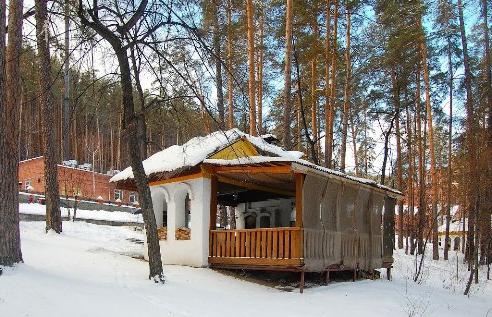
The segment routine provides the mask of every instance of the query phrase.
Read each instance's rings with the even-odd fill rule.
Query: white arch
[[[168,190],[163,186],[159,186],[158,188],[163,191],[162,192],[164,195],[164,199],[165,197],[166,203],[170,204],[169,203],[171,198],[171,196]]]
[[[174,199],[176,199],[178,194],[181,194],[183,191],[184,190],[188,193],[190,200],[193,200],[194,198],[192,187],[189,183],[185,182],[183,182],[178,184],[177,184],[175,189],[174,192]]]

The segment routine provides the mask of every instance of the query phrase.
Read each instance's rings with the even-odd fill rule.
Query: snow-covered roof
[[[218,131],[203,137],[196,137],[181,145],[174,145],[161,151],[156,153],[143,161],[144,168],[147,175],[163,172],[170,172],[187,167],[192,167],[201,163],[211,155],[242,138],[248,141],[261,151],[277,157],[294,160],[298,159],[303,156],[303,152],[293,151],[286,151],[280,147],[269,143],[260,137],[251,136],[237,129],[233,129],[226,131]],[[122,181],[133,178],[133,170],[129,167],[112,177],[109,181],[114,182]]]
[[[303,153],[298,151],[287,151],[276,145],[270,144],[263,139],[263,136],[257,137],[249,135],[237,129],[233,129],[226,131],[218,131],[203,137],[196,137],[181,145],[174,145],[147,158],[143,163],[145,171],[148,176],[158,173],[171,172],[189,167],[193,167],[202,163],[214,165],[232,165],[257,164],[271,162],[288,162],[299,169],[307,169],[314,171],[349,180],[350,181],[384,190],[400,196],[402,193],[394,189],[387,187],[369,179],[365,179],[344,174],[344,173],[323,167],[302,159]],[[232,144],[241,138],[245,139],[255,146],[264,155],[258,156],[239,157],[235,159],[209,159],[210,156]],[[111,178],[110,181],[115,182],[124,181],[133,178],[133,173],[131,167],[129,167]]]

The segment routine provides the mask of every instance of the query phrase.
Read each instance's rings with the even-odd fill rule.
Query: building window
[[[83,196],[82,191],[80,187],[76,187],[73,192],[73,196],[75,197],[79,197]]]
[[[121,190],[115,189],[114,192],[114,197],[115,201],[122,201],[123,197],[123,194]]]
[[[129,195],[129,202],[132,204],[136,204],[138,202],[137,195],[135,192],[131,192]]]
[[[190,194],[186,194],[185,201],[185,227],[189,229],[191,229],[191,201],[189,195]]]
[[[162,223],[163,227],[167,227],[167,203],[165,200],[163,203],[164,207],[163,205],[163,221]]]
[[[32,186],[32,182],[31,180],[27,180],[25,183],[25,190],[29,190],[28,191],[33,189]]]

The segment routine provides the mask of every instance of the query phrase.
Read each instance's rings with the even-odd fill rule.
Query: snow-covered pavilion
[[[194,138],[182,145],[174,145],[149,157],[143,163],[149,181],[160,240],[163,263],[207,267],[300,271],[302,280],[304,272],[326,272],[346,269],[371,271],[378,268],[390,268],[393,262],[394,230],[394,208],[396,200],[401,198],[401,193],[370,180],[358,178],[319,166],[302,159],[303,153],[295,151],[286,151],[272,142],[272,137],[257,137],[246,134],[236,129],[218,131],[206,136]],[[123,189],[134,188],[133,173],[130,167],[110,179]],[[222,207],[235,212],[235,229],[230,226],[219,227],[218,212]]]

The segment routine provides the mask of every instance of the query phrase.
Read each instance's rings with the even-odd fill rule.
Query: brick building
[[[110,175],[94,172],[88,169],[89,165],[81,165],[87,169],[72,166],[58,165],[58,178],[60,195],[72,197],[77,196],[79,199],[118,203],[130,205],[134,205],[138,203],[137,193],[132,191],[116,189],[115,184],[109,182]],[[45,181],[44,176],[45,166],[43,156],[19,162],[19,186],[21,191],[26,191],[43,194],[45,191]]]

